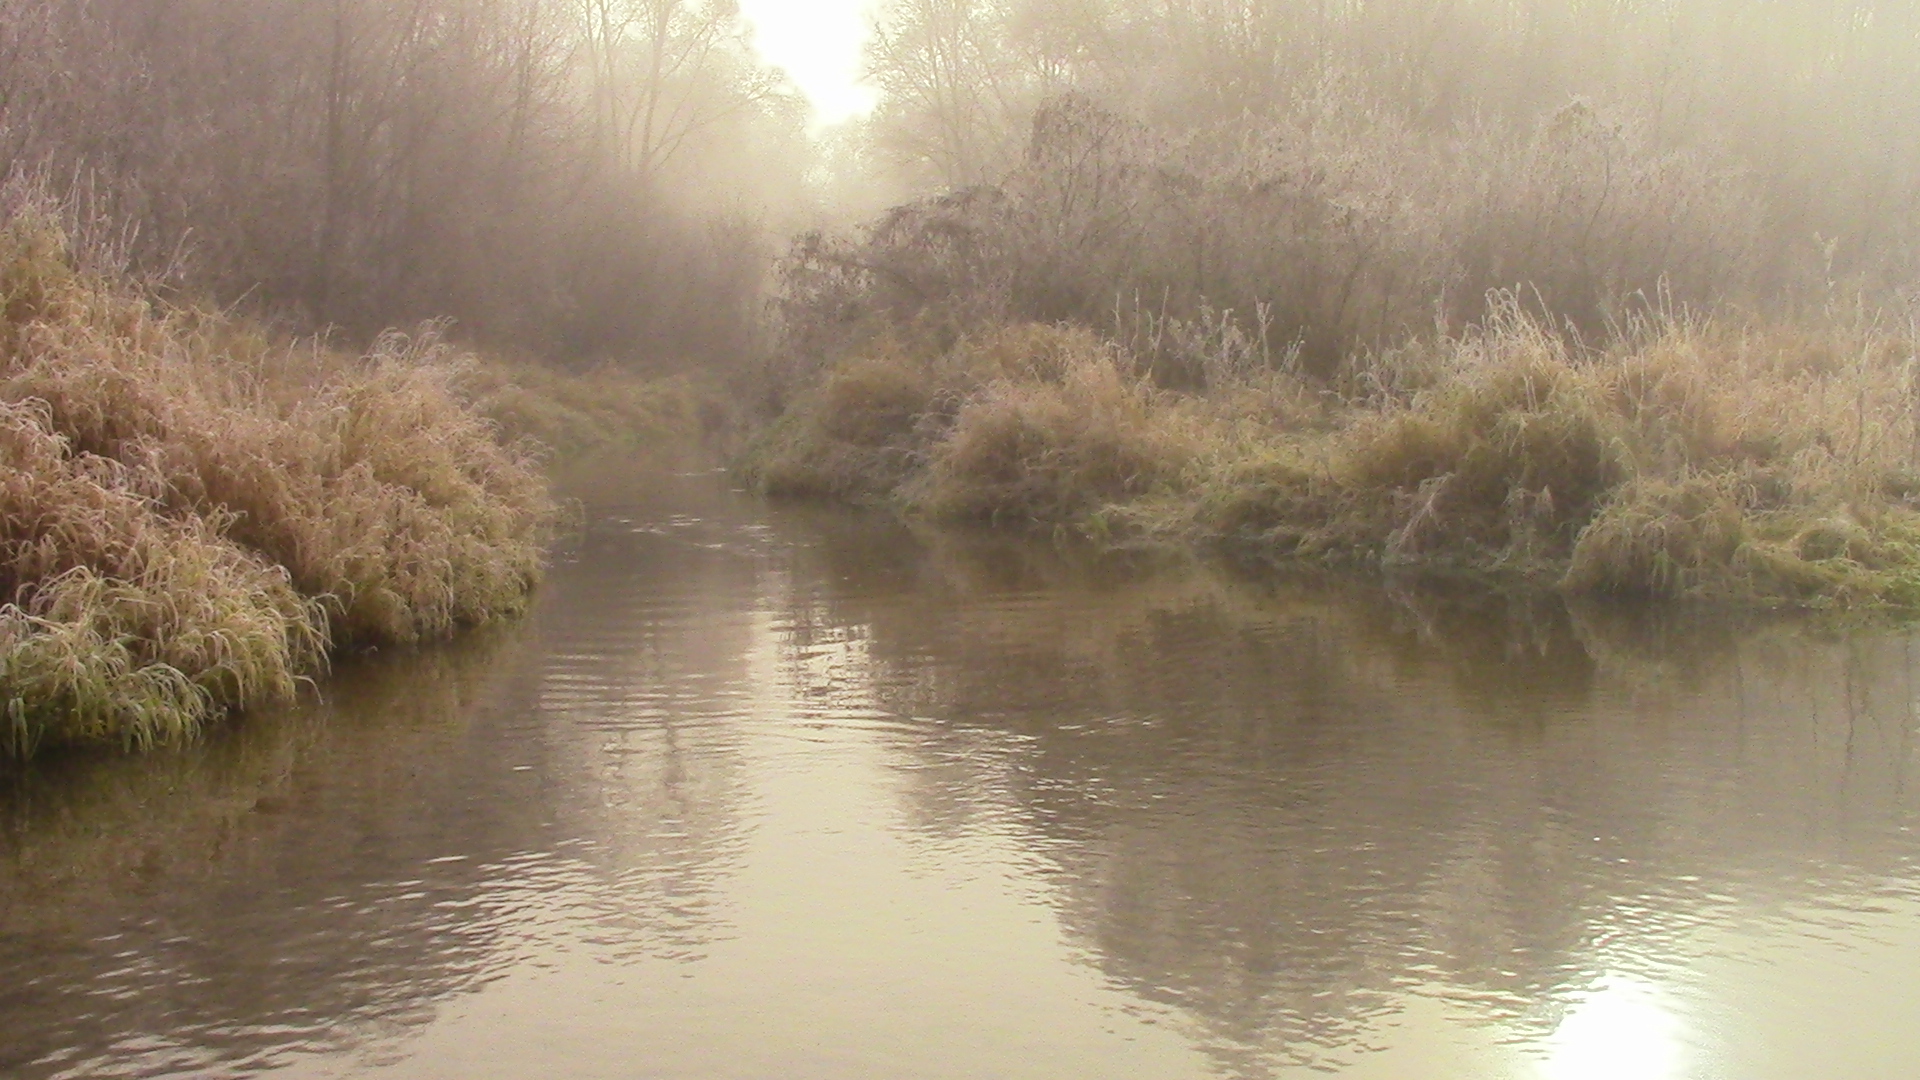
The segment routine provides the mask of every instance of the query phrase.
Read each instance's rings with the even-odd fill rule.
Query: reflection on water
[[[1684,1059],[1686,1035],[1673,1002],[1657,983],[1611,975],[1602,978],[1570,1005],[1545,1043],[1544,1074],[1554,1080],[1582,1080],[1627,1077],[1666,1080],[1687,1075],[1689,1070]]]
[[[158,759],[50,761],[0,781],[0,1076],[1286,1077],[1697,1078],[1920,1075],[1920,839],[1915,836],[1915,640],[1897,632],[1818,633],[1798,624],[1313,582],[1246,583],[1196,566],[1093,561],[1027,543],[909,531],[868,518],[756,508],[697,478],[589,494],[591,528],[564,556],[529,623],[446,651],[355,661],[308,706]]]

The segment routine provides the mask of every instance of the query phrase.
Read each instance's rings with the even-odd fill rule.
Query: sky
[[[740,0],[741,13],[754,28],[754,42],[767,61],[783,69],[814,106],[813,126],[816,130],[871,111],[875,92],[859,83],[862,47],[869,33],[869,14],[875,0]]]

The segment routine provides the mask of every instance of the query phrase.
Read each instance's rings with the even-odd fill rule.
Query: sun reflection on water
[[[1685,1074],[1683,1028],[1669,995],[1651,981],[1611,973],[1599,979],[1567,1012],[1545,1044],[1546,1055],[1540,1070],[1540,1080],[1680,1080]]]

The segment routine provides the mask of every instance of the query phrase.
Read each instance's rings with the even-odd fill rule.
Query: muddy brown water
[[[1920,772],[1915,635],[1393,589],[1234,579],[1203,567],[1094,562],[1039,544],[910,531],[874,518],[758,506],[706,475],[601,486],[527,622],[450,648],[346,663],[319,699],[191,748],[139,760],[55,759],[0,779],[0,1077],[740,1078],[1357,1078],[1871,1080],[1920,1075]]]

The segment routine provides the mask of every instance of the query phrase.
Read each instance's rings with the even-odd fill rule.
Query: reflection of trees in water
[[[783,680],[828,711],[870,704],[927,723],[872,728],[897,763],[910,820],[933,840],[988,829],[1016,836],[1051,874],[1062,925],[1116,983],[1185,1011],[1226,1072],[1260,1076],[1277,1060],[1336,1061],[1411,981],[1480,997],[1519,1018],[1594,969],[1650,959],[1725,906],[1798,902],[1815,867],[1830,880],[1897,873],[1913,851],[1895,836],[1912,815],[1912,645],[1893,634],[1813,637],[1793,627],[1459,594],[1304,583],[1252,587],[1188,566],[1087,564],[1023,543],[977,545],[856,523],[843,535],[804,521],[790,527],[818,543],[775,561],[744,551],[733,525],[637,513],[599,523],[556,574],[534,619],[502,641],[365,663],[328,686],[326,704],[247,724],[208,745],[135,761],[70,758],[0,782],[0,1074],[48,1075],[62,1046],[79,1072],[165,1058],[140,1038],[170,1036],[214,1073],[254,1071],[299,1046],[378,1045],[456,994],[560,945],[620,959],[698,956],[724,928],[712,903],[740,845],[741,745],[758,596],[785,595]]]
[[[1394,995],[1422,982],[1528,1025],[1549,1022],[1552,1000],[1602,964],[1657,960],[1725,905],[1788,902],[1819,867],[1867,878],[1895,872],[1910,850],[1896,830],[1912,807],[1912,641],[1892,634],[1815,637],[1790,624],[1497,597],[1306,583],[1256,588],[1188,567],[1130,578],[1062,559],[935,539],[927,550],[823,543],[808,577],[837,584],[812,599],[814,624],[863,637],[883,708],[941,722],[900,744],[913,818],[932,833],[958,832],[1006,793],[1029,842],[1057,867],[1061,918],[1110,975],[1143,996],[1184,1007],[1229,1072],[1260,1075],[1271,1061],[1336,1062]]]
[[[285,715],[252,719],[201,745],[135,759],[68,758],[0,779],[0,1075],[251,1074],[296,1051],[377,1045],[431,1016],[438,1003],[555,948],[555,935],[582,934],[602,956],[693,956],[714,933],[709,897],[735,828],[736,768],[723,733],[701,721],[724,711],[711,700],[737,671],[745,621],[690,613],[748,604],[752,593],[739,559],[664,537],[595,531],[554,575],[530,623],[448,648],[354,661],[325,683],[323,697]]]
[[[724,517],[673,517],[663,526],[658,515],[641,508],[596,522],[577,551],[578,567],[558,578],[543,609],[548,624],[537,704],[557,827],[563,835],[593,837],[593,846],[574,853],[610,882],[594,899],[601,947],[616,953],[689,959],[698,956],[723,928],[715,923],[715,875],[739,851],[738,807],[742,796],[740,720],[750,705],[741,694],[757,599],[759,565],[741,545],[754,539]]]

